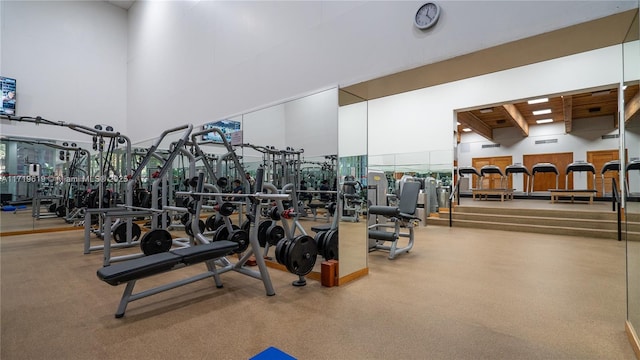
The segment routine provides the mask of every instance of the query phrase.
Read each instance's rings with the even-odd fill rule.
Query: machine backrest
[[[399,203],[399,209],[401,213],[413,215],[415,212],[417,205],[418,197],[420,190],[421,185],[420,182],[406,182],[403,187]]]

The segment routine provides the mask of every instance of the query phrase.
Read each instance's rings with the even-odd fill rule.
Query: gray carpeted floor
[[[370,275],[341,287],[325,288],[313,280],[300,289],[290,285],[295,276],[270,268],[277,296],[267,297],[260,281],[235,273],[222,274],[224,289],[216,289],[212,280],[205,280],[131,303],[123,320],[113,316],[125,286],[113,287],[98,280],[95,274],[103,259],[100,252],[82,255],[82,231],[2,237],[0,250],[1,296],[1,359],[247,359],[272,345],[300,359],[636,359],[624,333],[625,311],[625,247],[620,241],[430,226],[418,229],[415,250],[390,262],[384,252],[369,254]],[[140,289],[169,281],[203,270],[204,265],[195,266],[139,281]]]

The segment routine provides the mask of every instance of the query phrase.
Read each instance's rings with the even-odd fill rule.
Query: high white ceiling
[[[106,0],[106,2],[107,2],[114,5],[124,9],[127,10],[131,7],[135,0]]]

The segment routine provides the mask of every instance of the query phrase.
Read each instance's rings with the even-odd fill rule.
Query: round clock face
[[[414,20],[415,26],[422,30],[427,29],[434,25],[437,21],[439,17],[440,13],[440,8],[438,4],[432,2],[428,2],[421,6],[416,13]]]

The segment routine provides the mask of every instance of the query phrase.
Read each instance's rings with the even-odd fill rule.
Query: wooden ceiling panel
[[[478,128],[478,121],[483,123],[492,131],[493,129],[517,126],[524,136],[528,136],[523,126],[517,125],[506,110],[504,106],[513,106],[530,127],[537,125],[536,120],[551,118],[555,122],[564,122],[566,133],[571,132],[574,122],[581,119],[597,117],[617,118],[618,108],[618,90],[613,86],[609,89],[586,90],[577,94],[555,95],[548,97],[548,102],[534,104],[530,104],[526,101],[498,106],[491,106],[458,113],[458,120],[462,127]],[[630,85],[625,91],[625,102],[630,104],[639,103],[635,105],[640,107],[639,85]],[[551,114],[534,115],[532,111],[550,109]],[[637,109],[630,105],[629,111],[637,113]],[[473,126],[464,120],[473,119]],[[481,129],[484,135],[490,133],[485,129]],[[460,114],[472,114],[471,118]],[[628,114],[627,119],[636,117]]]

